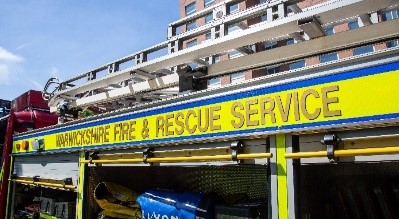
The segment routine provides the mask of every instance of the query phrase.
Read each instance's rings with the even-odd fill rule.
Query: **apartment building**
[[[242,72],[237,72],[227,75],[210,79],[208,83],[208,87],[217,87],[270,74],[287,71],[333,61],[384,49],[391,47],[398,46],[398,38],[375,44],[363,45],[356,48],[343,50],[310,57],[289,63],[280,63],[260,69]],[[180,15],[182,19],[187,18],[187,22],[183,23],[176,29],[177,34],[191,31],[195,29],[213,22],[217,23],[218,16],[225,17],[232,16],[236,13],[244,11],[263,4],[268,4],[276,1],[267,0],[179,0],[180,9]],[[227,23],[227,25],[221,26],[215,25],[214,31],[205,32],[183,41],[180,46],[182,48],[188,48],[216,38],[231,34],[236,31],[248,28],[261,22],[268,22],[268,17],[273,20],[281,18],[281,13],[285,16],[290,16],[298,12],[312,8],[329,0],[299,0],[297,1],[285,1],[293,3],[284,9],[273,7],[271,11],[272,15],[263,14],[248,18],[235,23]],[[210,62],[218,62],[239,57],[243,55],[289,45],[305,40],[310,37],[305,34],[300,35],[289,36],[262,42],[244,48],[240,48],[220,54],[216,54],[212,57],[205,58],[204,60]],[[399,11],[397,7],[386,11],[380,11],[370,16],[359,17],[326,26],[319,26],[324,36],[331,35],[350,30],[354,30],[373,23],[381,22],[398,18]],[[193,67],[197,67],[197,63],[190,63]]]

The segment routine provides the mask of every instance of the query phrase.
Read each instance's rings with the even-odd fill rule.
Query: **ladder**
[[[228,7],[244,0],[227,0],[169,24],[167,40],[151,47],[118,59],[62,82],[55,78],[51,78],[44,87],[43,95],[48,101],[52,112],[67,113],[93,106],[100,106],[111,109],[116,109],[169,98],[187,92],[205,89],[207,80],[214,77],[277,64],[286,63],[312,56],[396,38],[399,38],[399,25],[397,21],[379,23],[378,16],[380,12],[399,5],[396,0],[331,0],[302,10],[297,6],[298,0],[263,0],[260,4],[236,13],[229,14]],[[337,35],[328,36],[324,28],[334,25],[347,22],[357,18],[362,28]],[[269,50],[261,51],[256,51],[256,44],[275,41],[290,38],[295,39],[298,43]],[[177,33],[180,28],[188,23],[204,17],[213,14],[213,20],[206,24],[185,32]],[[239,51],[244,56],[222,62],[214,63],[212,57],[231,51]],[[206,33],[211,33],[211,39],[189,48],[185,48],[182,43]],[[256,17],[263,17],[262,22],[249,26],[246,21]],[[150,60],[149,55],[166,50],[167,54]],[[232,25],[237,25],[240,30],[229,33],[228,28]],[[194,62],[198,67],[193,69],[188,66]]]

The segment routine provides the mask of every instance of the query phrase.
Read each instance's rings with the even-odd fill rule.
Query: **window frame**
[[[333,61],[338,60],[338,53],[336,52],[332,53],[330,53],[324,54],[319,56],[320,63],[324,63]],[[332,57],[334,56],[334,58],[330,58]],[[326,60],[323,60],[324,59]]]
[[[243,72],[236,72],[231,74],[230,75],[230,82],[231,84],[238,83],[242,81],[245,81],[245,73]]]
[[[306,64],[305,60],[298,60],[300,61],[293,62],[289,64],[288,63],[289,70],[293,70],[303,68],[307,65]]]
[[[211,40],[212,38],[211,32],[209,32],[205,34],[205,40]]]
[[[325,32],[327,36],[334,35],[335,33],[335,31],[334,26],[329,26],[325,28]],[[349,25],[348,26],[349,28]]]
[[[382,19],[383,21],[387,21],[397,19],[399,18],[399,8],[397,8],[395,9],[389,10],[382,13]],[[387,15],[389,14],[390,16],[388,17]]]
[[[186,23],[186,31],[189,31],[194,29],[197,28],[197,23],[195,19],[194,21],[193,21]],[[192,23],[193,25],[191,28]]]
[[[230,59],[234,59],[242,56],[244,55],[240,52],[236,50],[232,50],[228,52],[228,58]]]
[[[215,0],[204,0],[204,8],[206,8],[214,4],[215,2]]]
[[[208,86],[208,88],[212,88],[221,87],[221,77],[219,76],[220,77],[216,77],[209,79],[207,84]],[[214,81],[216,82],[213,82]]]
[[[360,26],[358,20],[353,20],[355,21],[348,22],[348,26],[349,30],[354,30],[360,28]],[[357,25],[354,25],[355,24]]]
[[[213,21],[213,15],[211,12],[209,15],[208,13],[205,17],[204,15],[204,20],[205,24],[207,24]],[[207,20],[208,17],[208,22]],[[210,21],[209,19],[210,17]]]
[[[370,44],[370,45],[363,46],[359,47],[353,49],[353,54],[354,56],[359,55],[361,55],[367,53],[374,52],[375,50],[374,46]],[[371,47],[371,51],[370,49]]]
[[[281,72],[280,67],[281,66],[273,66],[275,67],[271,67],[267,68],[267,73],[268,75],[273,74],[275,74]]]
[[[227,34],[230,34],[237,31],[242,30],[238,24],[239,23],[233,23],[235,24],[231,24],[227,26]]]
[[[186,48],[190,48],[195,46],[198,45],[198,40],[196,39],[192,39],[194,40],[187,41],[186,44]],[[193,44],[193,45],[190,44],[194,43]]]
[[[193,2],[185,6],[185,15],[188,16],[192,14],[196,13],[196,1]],[[193,9],[192,9],[188,11],[189,8],[192,7],[193,5]]]
[[[229,14],[233,14],[239,12],[240,10],[239,3],[235,3],[237,4],[233,4],[227,7],[229,7]],[[232,10],[233,6],[234,7],[237,6],[237,8]]]

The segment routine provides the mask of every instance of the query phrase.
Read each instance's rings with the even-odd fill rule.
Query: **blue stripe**
[[[399,112],[394,114],[389,114],[374,116],[370,116],[346,119],[335,120],[310,123],[280,126],[280,127],[275,126],[263,128],[257,128],[246,130],[241,130],[225,132],[214,133],[208,134],[203,134],[193,135],[181,137],[175,137],[164,139],[145,140],[133,142],[129,142],[108,144],[104,144],[87,146],[62,149],[47,150],[45,153],[53,153],[70,152],[74,152],[84,150],[101,150],[128,147],[132,148],[133,147],[143,145],[149,145],[162,144],[171,142],[188,141],[192,140],[199,141],[217,137],[225,137],[225,138],[251,134],[255,135],[261,133],[264,135],[266,135],[271,132],[279,132],[294,131],[299,129],[308,128],[315,128],[319,127],[326,126],[338,125],[348,123],[353,124],[365,122],[371,122],[385,120],[399,119]],[[15,155],[27,155],[38,154],[38,152],[31,152],[27,153],[20,153]]]
[[[332,82],[345,80],[379,74],[399,69],[399,62],[393,62],[395,63],[384,64],[366,68],[350,71],[340,73],[306,80],[302,81],[289,83],[281,85],[277,85],[272,87],[261,88],[244,92],[206,99],[194,102],[182,104],[144,112],[137,113],[133,112],[127,115],[95,121],[84,124],[74,125],[56,130],[50,130],[39,133],[34,133],[15,137],[14,140],[20,140],[22,139],[54,134],[79,129],[102,125],[117,122],[125,121],[155,115],[197,107],[218,103],[241,99],[249,97],[258,96],[271,93],[280,92],[289,90]]]

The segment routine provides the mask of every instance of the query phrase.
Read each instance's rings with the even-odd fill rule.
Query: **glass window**
[[[186,44],[186,48],[189,48],[197,45],[197,39],[193,39],[195,40],[188,41]],[[196,63],[190,63],[189,66],[193,69],[197,68],[198,66],[198,64]]]
[[[321,63],[337,60],[338,58],[338,57],[337,53],[328,53],[330,54],[325,54],[320,56],[320,61]]]
[[[236,50],[232,50],[234,51],[230,51],[228,54],[230,60],[231,59],[237,58],[241,56],[243,56],[243,54]]]
[[[229,10],[230,14],[236,13],[239,12],[239,3],[237,3],[229,6]]]
[[[208,81],[208,88],[220,87],[221,85],[221,77],[217,77],[213,78],[209,80]]]
[[[196,39],[189,41],[186,43],[186,47],[189,48],[194,46],[197,45],[197,39]]]
[[[217,63],[220,62],[220,55],[217,55],[213,56],[213,63]]]
[[[213,19],[213,14],[209,14],[205,16],[205,24],[210,23]]]
[[[302,61],[299,61],[289,64],[289,69],[292,70],[305,67],[305,60],[300,60]]]
[[[237,83],[241,81],[244,81],[245,80],[245,76],[244,72],[237,72],[235,73],[234,73],[230,75],[231,81],[231,83]]]
[[[205,0],[204,3],[204,7],[208,7],[215,3],[215,0]]]
[[[196,28],[197,26],[196,21],[193,21],[186,24],[186,31],[192,30]]]
[[[190,3],[189,5],[185,6],[185,12],[186,16],[190,15],[196,12],[196,3],[194,2]]]
[[[385,21],[394,20],[392,19],[397,19],[399,16],[399,9],[393,9],[395,10],[391,10],[383,13],[382,18]]]
[[[206,40],[210,40],[211,38],[211,32],[207,32],[209,33],[206,33],[205,38]]]
[[[352,30],[360,28],[359,27],[359,25],[357,20],[350,22],[348,24],[349,29]]]
[[[272,74],[280,72],[280,67],[278,66],[276,67],[268,68],[267,71],[268,74]]]
[[[333,26],[330,26],[325,28],[326,35],[333,35],[335,33],[334,28]]]
[[[366,53],[372,52],[374,51],[374,47],[372,45],[369,45],[360,47],[354,49],[353,52],[354,55],[358,55]]]
[[[264,44],[265,50],[272,49],[277,47],[277,42],[264,42]]]
[[[261,17],[261,22],[267,21],[267,14],[262,14]]]
[[[240,26],[239,28],[238,24],[230,24],[232,25],[228,25],[227,30],[228,30],[228,34],[232,33],[232,32],[240,30]]]
[[[286,41],[287,45],[295,44],[297,42],[293,39],[289,39]]]
[[[399,46],[399,40],[398,39],[396,40],[389,41],[386,43],[388,48],[397,47]]]

